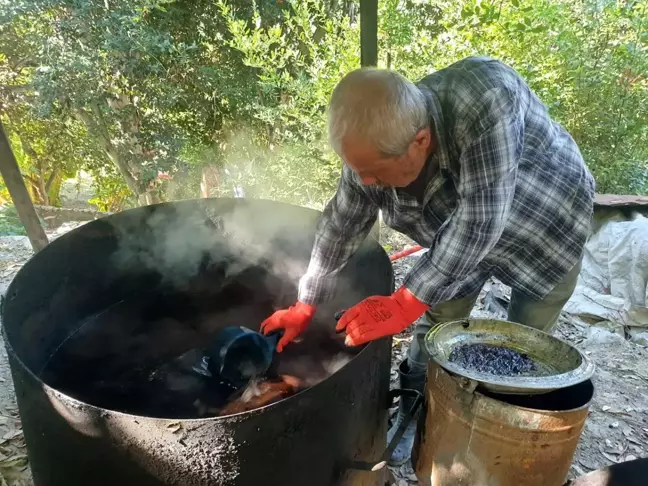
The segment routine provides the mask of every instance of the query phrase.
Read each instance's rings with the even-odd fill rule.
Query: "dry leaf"
[[[619,458],[616,458],[610,454],[609,454],[606,452],[601,448],[599,448],[601,453],[605,458],[614,463],[618,463],[619,462]]]
[[[16,438],[14,437],[22,436],[23,432],[22,430],[17,429],[7,432],[2,438],[5,440],[10,440]]]
[[[21,467],[21,468],[25,466],[27,462],[27,455],[23,454],[10,457],[4,460],[0,461],[0,469],[10,469],[14,467]]]

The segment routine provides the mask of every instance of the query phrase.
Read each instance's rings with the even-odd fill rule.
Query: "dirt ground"
[[[574,345],[590,357],[597,367],[594,377],[595,395],[590,407],[589,415],[570,470],[569,479],[581,476],[588,472],[611,464],[648,456],[648,349],[627,340],[621,335],[606,329],[591,326],[577,317],[563,314],[554,333],[558,337]],[[491,288],[496,295],[510,296],[510,290],[494,280],[487,283],[472,313],[473,317],[505,318],[504,310],[491,304],[492,300],[485,297]],[[404,359],[411,339],[411,331],[406,331],[395,338],[392,355],[392,385],[397,386],[397,376],[395,366]],[[381,239],[389,254],[414,243],[404,237],[389,230],[381,230]],[[410,464],[392,470],[396,486],[405,486],[418,484]],[[412,256],[393,263],[397,287],[418,257]]]
[[[586,426],[573,462],[570,476],[575,477],[610,464],[648,456],[648,350],[608,330],[590,326],[577,318],[564,314],[557,328],[556,335],[574,344],[591,358],[597,366],[594,382],[596,389]],[[0,486],[26,486],[31,484],[28,464],[6,351],[3,344],[0,348]],[[1,237],[0,242],[0,292],[4,293],[16,273],[31,255],[31,248],[24,237]],[[484,317],[501,317],[501,309],[491,304],[492,300],[485,299],[489,289],[506,297],[508,290],[496,282],[488,282],[472,315]],[[395,367],[405,356],[412,334],[406,331],[394,339],[392,380],[395,385],[397,378]],[[395,486],[405,486],[418,484],[409,464],[392,470]],[[412,243],[392,232],[383,232],[383,241],[388,252],[395,252]],[[411,256],[394,263],[396,279],[398,284],[418,257]],[[55,237],[76,226],[71,222],[50,235]]]
[[[11,374],[3,338],[0,333],[0,340],[2,344],[0,348],[0,486],[26,486],[32,484],[26,452],[24,439],[21,428]],[[0,291],[4,294],[9,284],[17,272],[32,254],[30,244],[21,237],[1,237],[0,242]]]

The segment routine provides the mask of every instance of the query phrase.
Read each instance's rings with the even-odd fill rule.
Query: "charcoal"
[[[242,379],[235,382],[228,380],[213,365],[212,359],[217,351],[210,345],[221,326],[238,324],[237,315],[242,322],[254,321],[249,314],[229,310],[224,313],[211,307],[196,309],[181,299],[175,301],[170,297],[162,299],[153,296],[150,300],[140,298],[124,301],[88,319],[81,332],[75,333],[56,350],[40,373],[44,381],[69,395],[97,406],[127,413],[158,417],[188,419],[245,411],[286,398],[300,390],[316,385],[330,376],[351,360],[356,351],[345,346],[343,337],[332,333],[330,327],[321,326],[310,330],[301,341],[292,343],[281,353],[276,355],[271,367],[260,376],[255,374],[260,357],[252,354],[250,349],[234,350],[232,364]],[[250,398],[241,394],[252,379],[260,382],[261,394]],[[260,308],[259,316],[268,316],[272,309]],[[296,382],[284,376],[296,377]]]
[[[277,379],[271,380],[253,381],[240,396],[219,410],[214,410],[217,414],[222,416],[245,412],[267,405],[297,393],[302,385],[298,378],[290,376],[282,376]]]
[[[536,365],[533,360],[526,354],[518,352],[510,348],[500,346],[481,343],[476,343],[472,344],[464,344],[455,347],[450,354],[449,361],[468,370],[494,375],[503,376],[517,376],[530,373],[536,370]]]

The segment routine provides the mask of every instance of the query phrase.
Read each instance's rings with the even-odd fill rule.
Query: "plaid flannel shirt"
[[[299,301],[315,305],[328,299],[335,289],[337,275],[365,238],[381,210],[386,224],[430,250],[418,260],[404,280],[404,285],[420,300],[431,306],[477,293],[490,275],[536,299],[544,298],[578,262],[587,238],[593,208],[594,182],[573,139],[560,125],[551,120],[546,108],[514,70],[499,62],[485,58],[468,58],[419,81],[418,85],[427,98],[431,126],[437,145],[430,162],[435,170],[429,174],[422,202],[401,188],[364,186],[353,171],[344,165],[337,192],[325,209],[319,224],[308,270],[299,283]]]

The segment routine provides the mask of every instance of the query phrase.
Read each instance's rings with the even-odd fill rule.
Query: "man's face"
[[[363,184],[368,185],[376,184],[382,186],[405,187],[415,180],[423,168],[432,148],[430,128],[425,128],[418,133],[410,144],[407,151],[403,155],[397,156],[386,156],[364,140],[349,134],[343,138],[341,146],[341,156],[346,164],[359,176]]]

